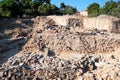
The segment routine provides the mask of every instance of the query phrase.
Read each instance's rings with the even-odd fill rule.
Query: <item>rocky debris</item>
[[[24,37],[26,37],[30,35],[28,34],[32,31],[31,27],[26,29],[17,28],[10,30],[8,30],[8,29],[4,31],[6,37],[10,37],[9,36],[13,38]]]
[[[53,25],[55,25],[55,22],[51,19],[44,16],[42,17],[35,17],[37,18],[33,21],[35,21],[34,25],[35,29],[34,31],[39,32],[39,31],[43,31],[43,30],[47,29]]]
[[[67,23],[68,25],[66,26],[73,27],[82,27],[83,24],[81,23],[83,23],[82,20],[82,19],[69,18]]]
[[[48,53],[44,52],[34,53],[29,52],[28,53],[24,53],[25,54],[23,55],[20,55],[23,54],[23,53],[20,53],[10,58],[9,59],[6,63],[3,64],[1,69],[3,70],[1,73],[0,78],[3,79],[12,79],[14,78],[16,80],[28,79],[31,80],[38,79],[36,80],[47,79],[57,79],[64,80],[62,79],[71,80],[79,80],[86,79],[86,80],[90,79],[97,80],[95,79],[101,80],[99,79],[105,80],[109,79],[114,80],[119,80],[120,78],[119,71],[120,73],[120,68],[119,61],[115,60],[112,56],[114,55],[108,54],[103,56],[101,55],[88,55],[82,54],[82,57],[77,59],[74,59],[66,60],[58,58],[55,54],[54,56],[43,55]],[[81,55],[80,53],[79,55]]]
[[[31,32],[34,22],[32,19],[1,19],[0,22],[0,33],[4,34],[4,38],[15,38],[23,36],[25,37],[28,36],[29,33]]]
[[[116,38],[109,37],[111,36],[106,32],[108,31],[102,30],[97,30],[97,29],[85,31],[80,31],[81,28],[79,27],[82,27],[82,23],[81,25],[78,19],[71,18],[68,20],[70,24],[68,26],[64,26],[52,25],[53,21],[50,19],[45,18],[47,17],[38,17],[36,18],[40,20],[37,24],[34,25],[35,29],[32,32],[32,37],[26,44],[23,48],[23,50],[28,50],[37,51],[45,49],[43,48],[48,48],[56,53],[67,52],[71,52],[88,53],[86,54],[90,53],[94,54],[95,53],[100,53],[113,52],[119,48],[120,44],[120,38],[116,39]],[[76,31],[71,30],[72,28],[74,29],[76,25],[76,28],[78,24],[78,27],[79,31],[74,30]],[[50,22],[49,24],[52,24],[47,27],[43,24],[47,24],[46,22]],[[42,27],[43,29],[40,28]]]
[[[0,31],[4,34],[3,39],[1,37],[0,42],[0,75],[0,79],[3,80],[57,80],[109,80],[120,80],[120,55],[119,57],[120,49],[120,35],[116,34],[112,34],[107,31],[108,30],[90,29],[85,29],[83,25],[83,19],[78,16],[77,17],[73,16],[62,16],[64,17],[58,16],[38,16],[37,18],[26,20],[23,19],[10,22],[7,22],[8,20],[3,20],[3,23],[6,21],[9,25],[9,29],[7,25],[3,25],[0,20],[0,26],[4,26]],[[32,21],[34,21],[34,26],[32,22]]]

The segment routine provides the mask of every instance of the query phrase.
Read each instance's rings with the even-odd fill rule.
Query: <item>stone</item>
[[[3,72],[0,72],[0,76],[3,76]]]
[[[24,64],[25,63],[20,63],[19,66],[23,66]]]
[[[12,65],[19,65],[19,61],[18,60],[14,60],[12,63]]]
[[[16,80],[15,77],[16,76],[12,76],[11,80]]]

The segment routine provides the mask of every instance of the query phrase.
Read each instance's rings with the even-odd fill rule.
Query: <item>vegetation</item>
[[[100,5],[97,3],[93,3],[91,4],[90,4],[87,10],[88,10],[89,17],[90,16],[95,16],[99,15],[100,11]]]
[[[0,0],[0,17],[21,17],[25,14],[26,15],[32,16],[33,15],[64,15],[69,14],[69,15],[73,14],[77,12],[76,8],[73,7],[69,5],[67,5],[63,2],[60,3],[60,7],[59,9],[56,5],[52,4],[51,5],[51,0]],[[87,9],[89,16],[93,17],[97,16],[101,14],[105,14],[115,16],[120,18],[120,1],[116,2],[117,1],[109,0],[111,1],[107,1],[103,7],[99,7],[101,6],[97,3],[93,3],[88,6]]]
[[[68,5],[68,6],[65,7],[62,11],[63,14],[69,14],[69,15],[73,14],[77,11],[76,8],[74,8]]]
[[[68,14],[72,14],[76,13],[77,10],[73,7],[72,6],[68,6],[63,3],[60,4],[60,8],[59,8],[55,5],[50,3],[52,2],[49,0],[1,0],[0,3],[0,16],[9,17],[21,17],[24,15],[22,14],[31,15],[29,16],[34,15],[51,15],[55,14],[57,15],[61,14],[59,15]]]
[[[96,16],[100,15],[101,14],[105,14],[115,16],[120,18],[120,1],[116,2],[117,1],[109,0],[111,1],[107,1],[103,7],[99,7],[101,6],[97,3],[94,3],[90,4],[87,8],[89,16],[93,17]]]

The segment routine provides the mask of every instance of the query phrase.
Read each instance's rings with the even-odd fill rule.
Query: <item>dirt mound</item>
[[[46,17],[40,17],[38,21],[37,25],[35,24],[33,32],[32,37],[26,44],[23,48],[23,49],[27,51],[29,50],[34,51],[45,50],[43,49],[47,48],[51,50],[56,53],[60,53],[63,52],[67,53],[69,52],[86,53],[86,54],[90,53],[94,54],[95,53],[100,53],[113,52],[117,50],[120,46],[120,38],[111,37],[111,35],[109,34],[104,33],[104,30],[103,32],[98,30],[92,30],[90,31],[83,28],[82,29],[82,25],[80,25],[80,23],[79,19],[73,18],[69,17],[71,18],[66,17],[68,18],[68,25],[66,26],[57,25],[54,20],[50,19]],[[75,28],[77,28],[80,30],[75,30]],[[74,28],[74,32],[73,30]],[[84,33],[83,31],[84,29]]]
[[[84,26],[84,17],[74,16],[38,16],[38,17],[31,19],[21,19],[15,20],[13,19],[0,21],[0,27],[3,26],[0,30],[0,59],[1,57],[0,64],[1,62],[0,69],[0,79],[3,80],[44,80],[50,80],[48,79],[55,80],[65,80],[63,79],[70,80],[120,80],[120,34],[110,33],[109,30],[103,29],[90,29]],[[99,16],[100,19],[103,16]],[[7,21],[7,24],[5,24],[5,21]]]

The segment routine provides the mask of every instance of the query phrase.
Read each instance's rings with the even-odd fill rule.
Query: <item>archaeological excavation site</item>
[[[97,17],[89,18],[91,17],[85,17],[78,15],[66,15],[62,16],[37,16],[36,18],[18,19],[8,19],[6,18],[0,19],[0,80],[120,80],[120,19],[116,17],[105,15],[101,15]]]

